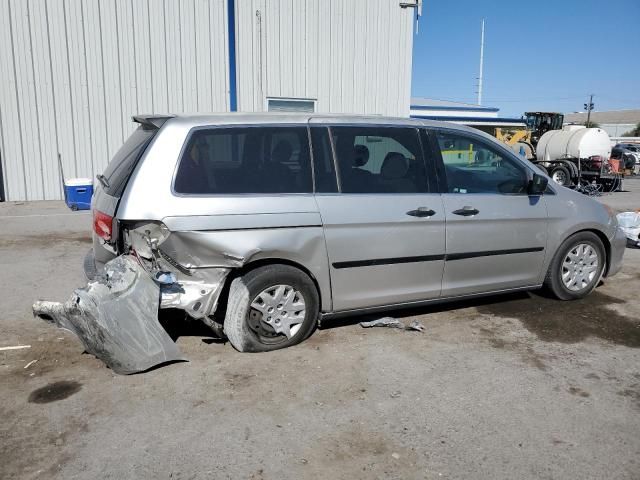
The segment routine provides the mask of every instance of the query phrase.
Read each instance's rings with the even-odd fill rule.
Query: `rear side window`
[[[342,193],[427,193],[428,187],[426,171],[417,129],[411,128],[386,127],[331,127],[339,173],[339,179]]]
[[[174,184],[174,192],[182,194],[261,194],[284,193],[312,193],[312,178],[307,127],[233,127],[221,128],[197,129],[192,133],[182,154]]]
[[[112,159],[103,174],[107,181],[108,186],[105,186],[104,191],[108,194],[115,197],[121,197],[127,182],[139,159],[144,152],[147,146],[158,131],[157,129],[146,129],[141,126],[136,129],[118,151]]]

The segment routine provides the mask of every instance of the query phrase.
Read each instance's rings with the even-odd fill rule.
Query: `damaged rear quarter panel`
[[[318,213],[289,213],[278,215],[225,215],[206,217],[170,217],[162,220],[172,232],[160,247],[163,252],[170,256],[183,267],[196,269],[221,268],[239,268],[259,260],[285,261],[300,265],[312,275],[319,287],[323,311],[331,311],[331,300],[328,262],[321,220]]]
[[[299,264],[311,273],[319,287],[322,311],[330,311],[332,307],[328,260],[319,210],[313,194],[182,195],[174,193],[171,188],[182,149],[191,129],[216,124],[227,126],[246,123],[246,119],[224,116],[214,120],[210,117],[178,117],[167,121],[133,174],[118,208],[117,217],[120,222],[163,222],[171,232],[168,238],[160,245],[160,249],[181,265],[190,265],[206,276],[205,267],[238,268],[251,262],[264,259],[283,260]],[[301,121],[297,117],[294,123],[299,126]],[[257,115],[255,122],[263,121]]]

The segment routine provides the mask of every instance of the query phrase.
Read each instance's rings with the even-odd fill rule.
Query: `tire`
[[[224,332],[234,348],[241,352],[264,352],[288,347],[299,343],[311,335],[316,325],[319,312],[319,296],[314,283],[303,271],[287,265],[275,264],[256,268],[233,280],[230,286],[224,328]],[[289,335],[275,330],[279,328],[286,330],[293,317],[302,321],[290,326]],[[261,299],[266,297],[269,302],[280,303],[274,306]],[[304,304],[304,313],[295,310]],[[257,304],[261,311],[251,306]],[[284,306],[284,310],[274,310]],[[273,314],[267,313],[270,307]]]
[[[557,184],[567,187],[571,185],[571,175],[569,169],[565,166],[559,165],[551,169],[550,176],[553,181]]]
[[[570,179],[576,179],[579,177],[579,173],[578,166],[573,162],[567,162],[565,166],[569,169],[570,173]],[[571,185],[575,182],[571,181]]]
[[[589,294],[597,285],[602,277],[606,261],[606,253],[602,242],[598,236],[590,232],[580,232],[566,239],[558,249],[551,262],[545,279],[544,286],[557,298],[561,300],[574,300],[582,298]],[[581,264],[572,264],[569,255],[573,250],[582,245],[590,247],[592,252],[597,256],[597,264],[591,274],[589,267],[595,266],[588,261]],[[570,284],[571,288],[566,284],[563,275],[567,275],[566,281]],[[572,278],[577,279],[575,283],[570,282]],[[578,254],[573,257],[580,257],[578,249]]]

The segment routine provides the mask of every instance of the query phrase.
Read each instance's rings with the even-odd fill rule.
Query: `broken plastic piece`
[[[404,329],[404,325],[398,320],[390,317],[384,317],[379,319],[371,321],[365,322],[360,322],[360,325],[365,328],[378,327],[384,327]]]
[[[76,290],[66,303],[37,301],[33,306],[33,314],[70,331],[78,336],[87,351],[94,355],[119,374],[129,374],[143,371],[162,363],[186,360],[159,322],[157,317],[160,298],[160,288],[132,256],[119,256],[107,263],[104,268],[104,273],[84,288]]]
[[[384,317],[379,319],[371,321],[365,322],[360,322],[360,324],[363,328],[378,327],[383,327],[403,329],[405,330],[422,332],[426,329],[421,323],[414,319],[410,324],[406,326],[398,320],[391,317]]]
[[[155,275],[155,280],[158,284],[163,285],[171,285],[177,282],[176,277],[174,273],[170,272],[162,271],[158,271]]]
[[[405,327],[406,330],[410,330],[422,332],[426,329],[425,328],[421,323],[416,320],[413,320],[409,325]]]

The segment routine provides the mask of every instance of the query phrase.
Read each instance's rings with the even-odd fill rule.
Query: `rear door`
[[[494,291],[537,284],[543,264],[547,239],[547,210],[543,196],[530,196],[526,193],[530,172],[528,168],[506,150],[478,136],[458,130],[436,130],[431,137],[437,140],[434,145],[439,151],[442,161],[440,165],[444,186],[442,195],[446,219],[446,259],[443,278],[442,296],[453,296]]]
[[[426,165],[418,130],[410,127],[366,126],[332,126],[329,131],[324,127],[311,127],[312,134],[317,201],[322,219],[329,258],[334,310],[338,311],[417,301],[439,297],[444,262],[445,244],[444,230],[445,220],[441,195],[429,188],[429,179],[435,180],[435,174],[430,165]]]

